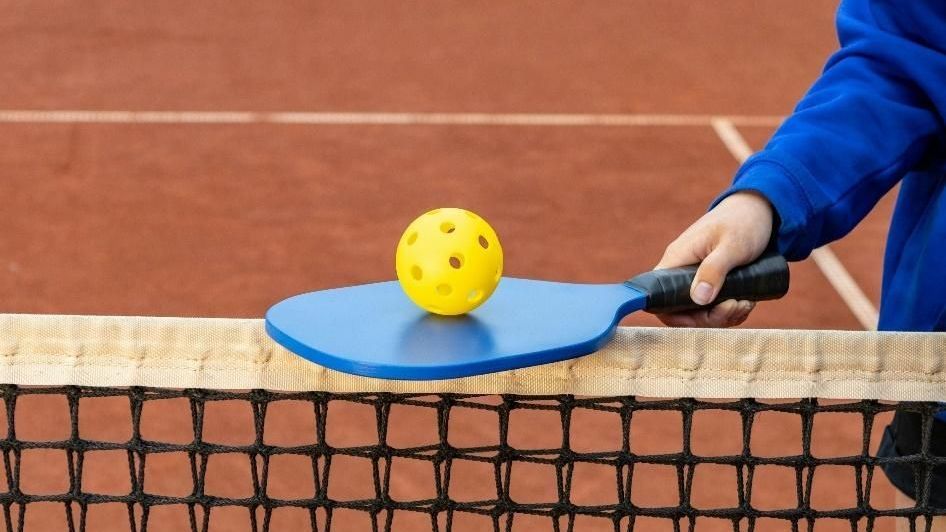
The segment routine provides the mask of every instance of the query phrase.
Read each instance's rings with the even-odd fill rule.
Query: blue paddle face
[[[629,313],[644,308],[646,295],[623,284],[572,284],[509,278],[503,278],[492,297],[472,313],[457,318],[432,315],[415,306],[406,296],[397,282],[386,282],[308,293],[289,298],[272,307],[266,315],[267,333],[289,350],[321,365],[346,373],[390,379],[423,380],[461,377],[548,363],[587,354],[599,349],[612,335],[619,320]]]

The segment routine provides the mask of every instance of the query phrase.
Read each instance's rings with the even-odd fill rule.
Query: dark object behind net
[[[780,521],[785,530],[810,530],[816,521],[832,519],[846,530],[871,529],[886,518],[909,519],[918,531],[928,525],[923,517],[946,513],[929,502],[937,477],[946,467],[942,458],[929,454],[936,403],[882,404],[874,401],[822,404],[817,400],[765,403],[747,398],[726,403],[691,400],[640,400],[633,397],[398,395],[388,393],[271,393],[131,388],[132,389],[3,387],[7,432],[1,443],[4,455],[4,484],[0,493],[6,530],[43,530],[54,519],[70,530],[767,530],[768,524]],[[877,436],[896,410],[919,419],[924,431],[917,454],[879,459],[876,455]],[[885,481],[881,466],[895,462],[912,468],[918,501],[912,508],[878,504],[874,486]],[[813,451],[813,440],[832,438],[836,421],[845,419],[860,430],[860,440],[849,452],[827,457]],[[127,438],[97,438],[83,424],[92,415],[96,424],[127,425]],[[62,438],[39,441],[19,429],[43,433],[43,425],[69,419]],[[818,483],[846,491],[844,505],[819,504]],[[244,468],[245,482],[226,481],[217,489],[211,476]],[[63,477],[56,490],[30,480],[31,474]],[[766,429],[772,444],[753,441],[773,415],[783,428]],[[161,528],[164,512],[172,508],[182,520]],[[224,421],[216,419],[218,406],[243,412]],[[777,440],[797,441],[797,452],[770,453],[783,447]],[[171,405],[155,420],[148,418],[152,405]],[[152,436],[172,425],[185,436]],[[528,419],[531,435],[517,435],[516,424]],[[779,472],[782,483],[760,480],[763,472]],[[175,457],[187,466],[169,474],[168,460]],[[95,521],[98,508],[112,508],[111,518]],[[457,432],[471,427],[487,427],[475,437]],[[96,466],[102,478],[127,478],[127,482],[96,481]],[[654,438],[668,430],[676,440],[659,442]],[[227,483],[246,485],[236,495]],[[212,421],[218,434],[208,435],[207,424]],[[706,452],[696,447],[731,446]],[[236,420],[247,426],[241,429],[231,425]],[[115,508],[121,508],[122,519],[115,518]]]

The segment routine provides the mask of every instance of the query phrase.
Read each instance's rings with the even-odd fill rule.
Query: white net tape
[[[895,401],[946,401],[946,333],[894,333],[786,330],[709,330],[620,327],[613,341],[597,353],[572,360],[535,367],[468,378],[438,381],[390,381],[351,376],[323,368],[287,352],[267,337],[261,320],[242,319],[0,315],[0,383],[30,385],[143,386],[175,388],[193,387],[230,390],[259,388],[283,391],[385,391],[401,393],[507,393],[537,395],[569,394],[602,396],[637,395],[652,397],[754,398],[800,398],[875,399]]]

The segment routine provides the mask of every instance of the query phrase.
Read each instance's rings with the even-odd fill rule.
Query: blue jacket
[[[837,28],[841,47],[829,60],[821,76],[761,152],[749,159],[739,170],[732,186],[722,197],[740,190],[755,190],[770,200],[780,219],[777,240],[781,252],[790,260],[802,260],[815,248],[845,236],[898,181],[902,184],[889,233],[885,257],[879,328],[883,330],[945,331],[946,323],[946,124],[946,0],[845,0],[838,11]]]

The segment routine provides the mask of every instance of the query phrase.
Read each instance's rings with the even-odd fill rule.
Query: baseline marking
[[[875,307],[830,247],[826,245],[812,251],[811,257],[820,270],[845,303],[858,321],[865,330],[876,330],[879,316]],[[752,155],[753,151],[744,138],[738,131],[734,122],[722,117],[718,117],[713,120],[711,125],[718,136],[736,160],[742,163]]]
[[[733,124],[746,127],[770,127],[779,125],[784,118],[777,116],[751,115],[723,116],[688,114],[541,114],[519,113],[510,114],[476,113],[373,113],[198,111],[51,110],[0,110],[0,123],[70,123],[155,124],[293,124],[316,125],[447,125],[470,126],[621,126],[711,126],[715,120],[725,120]]]

